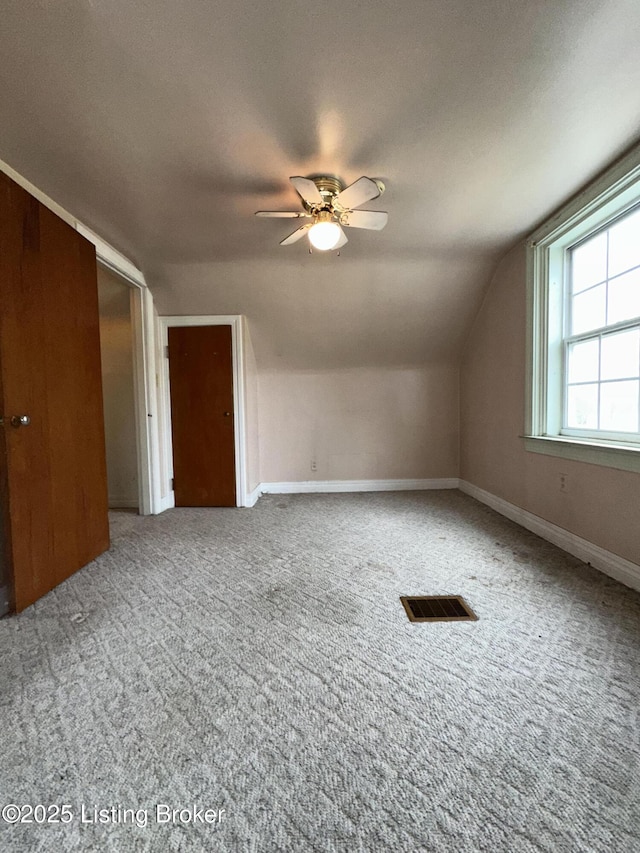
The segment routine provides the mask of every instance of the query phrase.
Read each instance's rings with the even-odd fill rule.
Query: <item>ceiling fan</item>
[[[304,218],[310,220],[279,243],[284,246],[294,243],[307,234],[313,248],[323,251],[341,248],[348,240],[342,226],[376,230],[381,230],[387,224],[388,214],[382,211],[356,210],[361,205],[380,196],[384,191],[385,187],[382,181],[363,176],[344,189],[341,180],[335,177],[319,176],[306,177],[294,176],[289,178],[303,202],[304,212],[280,211],[257,211],[255,216],[279,218]]]

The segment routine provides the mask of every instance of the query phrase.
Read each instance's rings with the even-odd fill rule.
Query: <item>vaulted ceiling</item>
[[[253,328],[259,364],[310,368],[455,362],[497,260],[511,245],[637,139],[640,132],[640,4],[635,0],[280,0],[249,3],[232,0],[4,0],[0,30],[0,157],[140,266],[163,313],[246,313]],[[297,223],[254,218],[257,209],[293,209],[300,203],[287,177],[317,173],[337,174],[348,184],[363,174],[384,179],[388,191],[369,207],[389,211],[389,225],[379,233],[352,229],[340,255],[308,254],[306,240],[284,249],[277,244]]]

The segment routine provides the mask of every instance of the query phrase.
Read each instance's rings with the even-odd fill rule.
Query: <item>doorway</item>
[[[130,299],[130,316],[134,381],[134,420],[136,432],[136,446],[138,495],[138,512],[142,515],[158,514],[167,508],[162,496],[160,480],[160,458],[156,361],[156,314],[152,296],[140,270],[90,229],[75,221],[75,229],[95,246],[98,269],[110,274],[119,282],[128,287]]]
[[[111,272],[130,287],[132,333],[133,337],[136,438],[138,463],[139,511],[142,515],[157,514],[167,508],[161,486],[161,475],[156,364],[156,314],[151,294],[141,271],[129,260],[38,188],[0,159],[0,175],[6,175],[49,210],[95,246],[96,259],[98,267]],[[0,611],[3,599],[3,569],[0,565]],[[0,530],[0,544],[7,532]]]
[[[240,507],[254,505],[255,497],[248,493],[246,481],[247,439],[246,421],[247,394],[244,317],[238,315],[218,316],[167,316],[159,318],[158,358],[161,365],[160,378],[160,459],[161,469],[160,486],[165,502],[163,508],[179,505],[173,483],[175,477],[173,437],[173,426],[169,347],[169,332],[172,328],[225,326],[230,328],[232,395],[232,408],[220,406],[220,415],[233,437],[233,477],[235,481],[235,496],[229,498],[227,504]],[[196,454],[206,448],[200,438],[194,440]],[[197,416],[191,425],[196,426]]]
[[[221,507],[236,506],[232,352],[231,325],[172,326],[168,330],[168,345],[173,457],[173,486],[176,506]]]
[[[139,487],[134,375],[133,333],[131,311],[131,286],[118,275],[98,265],[98,290],[103,397],[109,509],[139,509]]]

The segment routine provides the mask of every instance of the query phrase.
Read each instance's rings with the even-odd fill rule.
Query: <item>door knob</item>
[[[229,417],[231,416],[231,412],[227,411],[226,411],[223,413],[225,417]]]
[[[16,428],[23,426],[28,426],[31,421],[30,417],[27,415],[13,415],[10,420],[12,426]]]

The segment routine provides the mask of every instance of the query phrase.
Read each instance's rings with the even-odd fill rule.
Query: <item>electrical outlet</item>
[[[564,493],[568,493],[569,489],[568,479],[568,475],[564,473],[559,473],[559,490]]]
[[[311,462],[310,467],[312,472],[316,472],[317,470],[317,463],[315,459],[312,459]]]

